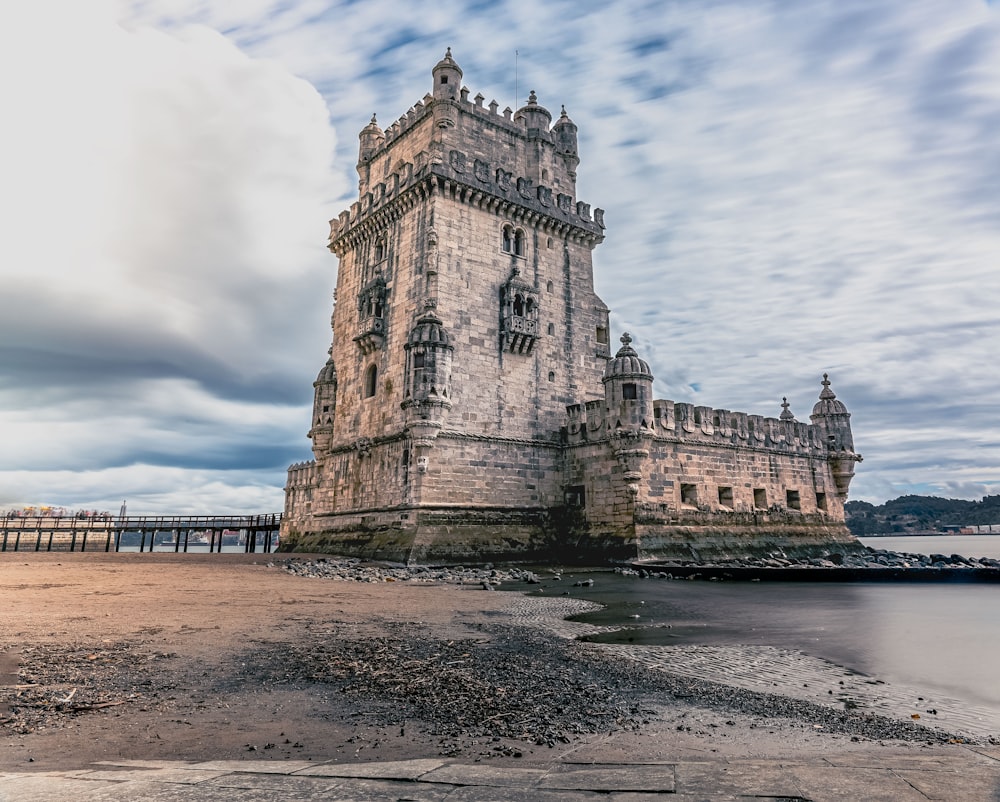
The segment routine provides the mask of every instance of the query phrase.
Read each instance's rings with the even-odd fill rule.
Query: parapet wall
[[[653,402],[653,414],[646,424],[646,430],[655,437],[682,440],[686,442],[769,449],[789,453],[813,455],[825,452],[824,432],[812,424],[690,404],[659,399]],[[613,430],[620,416],[611,416],[604,400],[596,400],[585,403],[568,406],[567,443],[575,444],[603,438]]]

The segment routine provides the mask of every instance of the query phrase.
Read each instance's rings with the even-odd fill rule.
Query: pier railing
[[[278,545],[281,513],[241,516],[151,516],[129,517],[106,516],[86,517],[39,517],[3,516],[0,520],[0,551],[136,551],[219,553],[271,553]]]

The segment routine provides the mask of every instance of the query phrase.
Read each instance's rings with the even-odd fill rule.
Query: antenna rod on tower
[[[513,106],[516,110],[518,104],[518,50],[515,50],[515,96]]]

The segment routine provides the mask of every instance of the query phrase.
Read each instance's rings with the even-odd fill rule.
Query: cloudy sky
[[[580,129],[579,197],[606,210],[607,240],[595,253],[598,291],[612,308],[615,334],[627,329],[653,368],[660,397],[775,416],[785,394],[799,419],[807,419],[825,371],[852,412],[856,443],[864,455],[851,497],[877,502],[911,492],[970,498],[1000,492],[999,370],[1000,320],[1000,8],[979,0],[600,0],[340,0],[69,0],[11,4],[0,13],[0,84],[6,115],[0,138],[0,208],[5,222],[0,275],[0,508],[39,503],[116,510],[124,498],[133,512],[280,511],[287,464],[309,458],[310,383],[325,360],[337,260],[324,249],[328,220],[354,200],[357,133],[373,112],[389,123],[431,89],[430,70],[450,45],[471,91],[516,108],[533,88],[553,112],[563,103]]]

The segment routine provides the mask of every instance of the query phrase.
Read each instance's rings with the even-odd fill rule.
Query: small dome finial
[[[537,104],[537,96],[535,90],[531,89],[529,95],[528,101],[529,105],[533,105]]]
[[[794,414],[790,410],[790,405],[787,400],[787,397],[783,397],[781,405],[782,409],[780,416],[779,416],[781,420],[794,420]]]
[[[373,113],[371,117],[370,122],[372,124],[377,124],[377,122],[376,113]]]
[[[446,49],[445,59],[446,58],[451,58],[452,56],[451,49],[449,45]]]
[[[831,382],[829,381],[828,374],[824,372],[822,384],[823,389],[820,394],[820,399],[834,399],[837,397],[831,388]]]
[[[624,346],[629,346],[632,341],[632,337],[628,332],[624,332],[621,337],[620,340]]]

